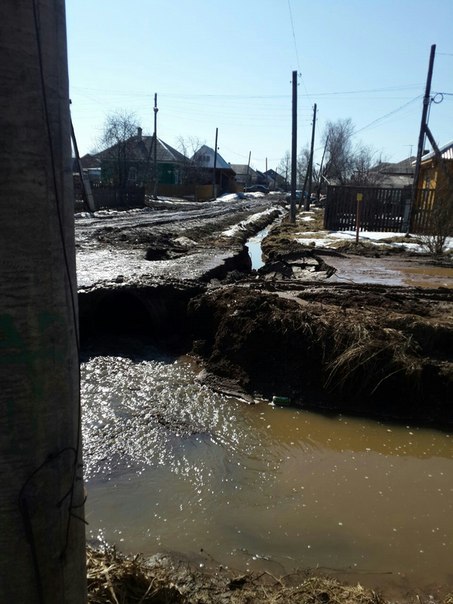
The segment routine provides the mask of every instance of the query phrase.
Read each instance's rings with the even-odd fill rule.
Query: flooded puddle
[[[89,539],[115,543],[122,551],[149,554],[166,551],[180,552],[204,563],[212,562],[242,569],[265,569],[281,575],[295,568],[318,568],[341,578],[369,586],[404,589],[452,584],[453,539],[451,529],[453,514],[453,487],[450,479],[453,469],[453,438],[449,433],[342,417],[328,417],[262,403],[252,405],[212,392],[195,381],[195,370],[188,361],[159,357],[150,349],[134,360],[119,356],[93,357],[82,364],[82,388],[85,467],[88,496],[86,507]]]
[[[409,260],[403,261],[393,258],[372,258],[357,256],[349,256],[345,258],[332,257],[326,258],[326,262],[338,271],[328,280],[332,282],[350,282],[359,284],[366,283],[374,283],[384,285],[391,285],[430,288],[453,288],[453,268],[429,266],[422,266],[418,263]]]

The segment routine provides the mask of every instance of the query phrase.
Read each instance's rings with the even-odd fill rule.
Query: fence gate
[[[433,203],[433,191],[427,190],[419,190],[413,210],[411,212],[411,198],[412,192],[410,187],[400,188],[360,187],[350,186],[329,186],[327,192],[327,198],[325,207],[324,226],[327,230],[355,230],[357,215],[359,216],[359,228],[363,231],[390,232],[420,232],[429,221],[429,216]],[[358,195],[362,195],[362,200],[357,202]]]

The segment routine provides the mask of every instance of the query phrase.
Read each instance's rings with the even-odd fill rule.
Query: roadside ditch
[[[256,272],[246,247],[247,239],[264,226],[258,223],[241,225],[232,236],[218,239],[217,246],[235,250],[226,262],[207,271],[202,279],[187,281],[161,278],[130,284],[121,280],[108,288],[97,288],[79,293],[80,321],[82,342],[107,335],[124,334],[149,338],[157,346],[183,354],[190,353],[198,357],[206,367],[202,377],[211,387],[240,395],[247,399],[280,397],[293,405],[330,412],[347,412],[381,417],[452,424],[453,416],[450,400],[453,382],[453,340],[452,297],[449,290],[423,290],[373,285],[331,284],[326,280],[334,271],[320,254],[286,237],[273,238],[272,232],[262,245],[266,263]],[[172,253],[168,238],[164,240],[166,256]],[[154,242],[152,256],[156,257],[158,245]],[[175,254],[188,252],[173,250]]]

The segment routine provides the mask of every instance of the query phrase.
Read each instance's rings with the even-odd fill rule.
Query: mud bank
[[[253,397],[285,396],[296,406],[393,418],[453,423],[451,396],[453,381],[453,339],[452,300],[449,291],[411,289],[365,285],[359,286],[315,284],[302,286],[299,282],[250,283],[213,289],[191,300],[188,309],[188,317],[194,341],[193,352],[205,359],[208,382],[226,390],[241,390]]]
[[[246,245],[247,238],[281,216],[282,208],[265,201],[210,205],[196,210],[191,206],[174,206],[172,211],[149,211],[80,220],[77,228],[80,319],[82,336],[111,333],[144,334],[157,344],[198,355],[206,365],[206,380],[217,388],[254,397],[286,396],[296,406],[388,417],[453,422],[451,399],[453,368],[453,293],[446,288],[426,289],[380,285],[329,283],[328,279],[337,272],[331,257],[347,262],[346,250],[316,249],[300,242],[300,232],[322,224],[322,213],[315,213],[308,223],[303,216],[296,226],[281,222],[262,243],[267,264],[257,272],[252,272]]]
[[[205,564],[200,564],[200,568],[196,569],[185,561],[178,561],[168,556],[154,556],[151,560],[138,556],[131,558],[119,555],[115,550],[100,552],[88,548],[87,556],[88,600],[89,604],[100,604],[106,602],[134,602],[196,604],[234,603],[239,604],[255,603],[270,604],[278,601],[290,603],[310,602],[324,604],[331,602],[342,604],[386,604],[384,598],[374,591],[365,589],[360,585],[346,586],[334,579],[312,575],[309,571],[302,571],[278,578],[267,572],[257,574],[236,572],[219,566],[208,571],[204,569]],[[451,604],[451,595],[443,599],[444,604]]]

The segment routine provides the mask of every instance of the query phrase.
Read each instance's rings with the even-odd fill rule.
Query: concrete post
[[[85,544],[81,466],[78,339],[71,154],[64,0],[2,0],[0,7],[0,335],[0,472],[2,479],[0,494],[0,602],[36,604],[79,604],[86,600]]]

